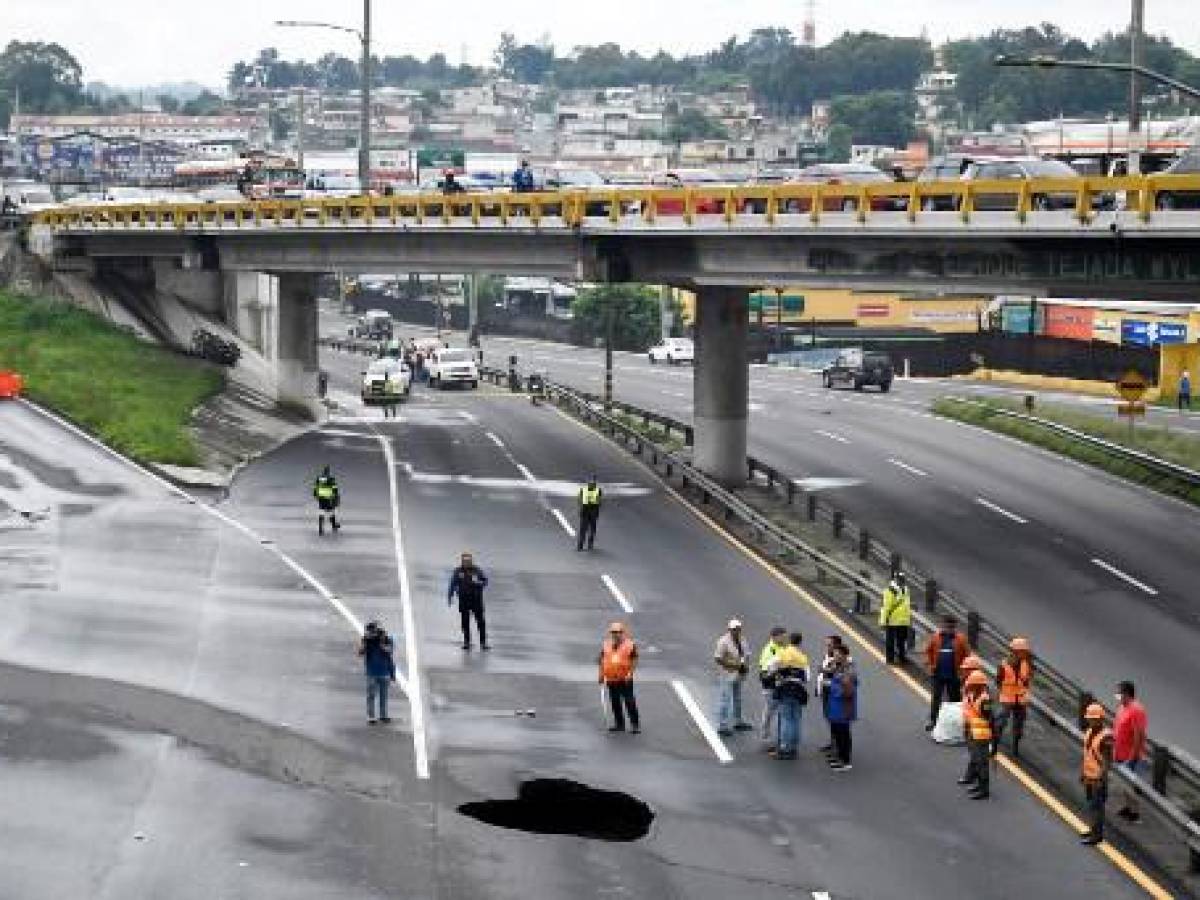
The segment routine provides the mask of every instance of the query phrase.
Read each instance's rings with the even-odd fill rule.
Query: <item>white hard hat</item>
[[[730,629],[741,628],[743,623],[737,618],[733,618],[729,620],[727,627]]]

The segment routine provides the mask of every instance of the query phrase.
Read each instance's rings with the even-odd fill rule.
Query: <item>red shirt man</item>
[[[1147,742],[1147,716],[1144,706],[1135,699],[1135,687],[1131,681],[1123,681],[1118,686],[1116,697],[1118,704],[1113,727],[1113,760],[1115,765],[1132,775],[1137,773],[1146,754]],[[1117,814],[1131,823],[1140,820],[1137,795],[1132,791],[1125,789],[1122,806]]]

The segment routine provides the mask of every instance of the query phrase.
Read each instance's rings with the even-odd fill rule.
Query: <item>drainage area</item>
[[[564,834],[599,840],[628,842],[640,839],[648,833],[654,814],[648,805],[632,796],[621,792],[601,790],[567,779],[535,779],[522,782],[516,799],[489,800],[466,803],[457,808],[460,813],[493,826],[541,834]]]

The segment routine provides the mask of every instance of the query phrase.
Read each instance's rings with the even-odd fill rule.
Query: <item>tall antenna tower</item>
[[[807,47],[816,47],[816,41],[815,0],[805,0],[805,17],[802,28],[802,44]]]

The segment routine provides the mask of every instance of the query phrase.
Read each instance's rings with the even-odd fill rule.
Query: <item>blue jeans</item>
[[[777,701],[779,720],[779,738],[777,749],[780,754],[794,755],[797,751],[801,736],[802,707],[796,698],[782,698]]]
[[[718,688],[718,711],[717,716],[720,729],[730,729],[735,724],[743,723],[742,708],[742,678],[732,679],[722,673],[719,677]]]
[[[375,719],[375,700],[378,695],[379,718],[388,718],[388,711],[387,706],[390,677],[384,676],[366,676],[367,684],[367,714],[369,719]]]

